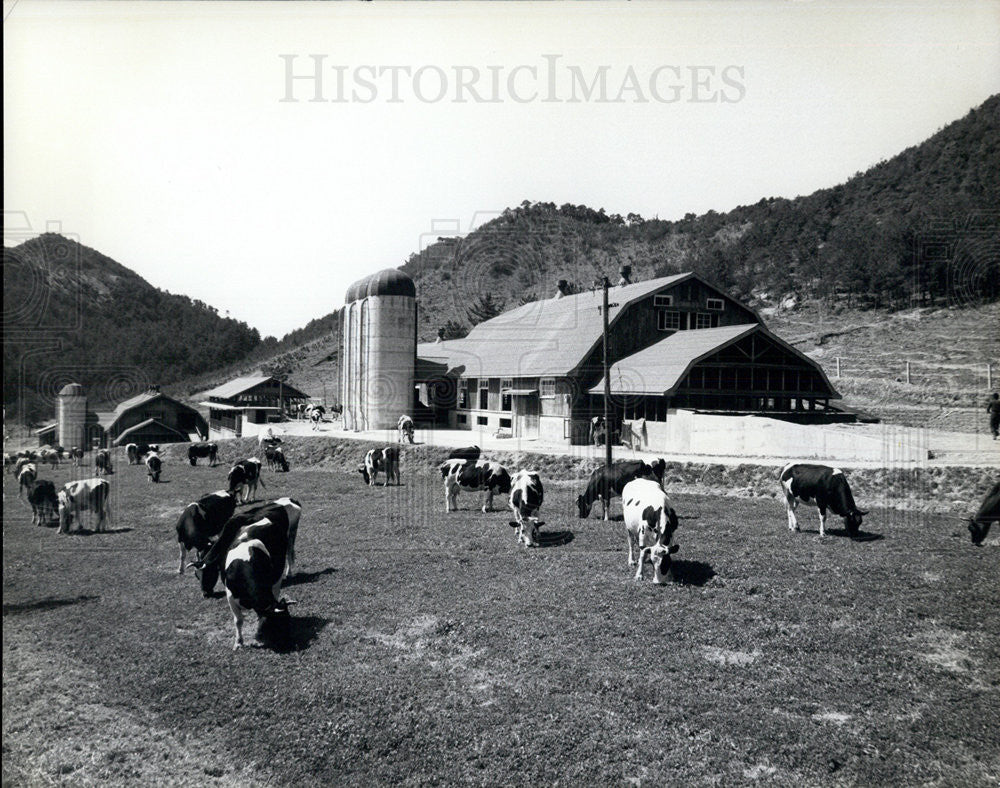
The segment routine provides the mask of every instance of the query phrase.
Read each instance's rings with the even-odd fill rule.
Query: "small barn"
[[[688,408],[719,414],[832,417],[830,401],[839,398],[820,366],[767,330],[757,313],[691,272],[609,288],[608,335],[611,387],[610,410],[616,427],[624,428],[634,421],[663,422],[671,409]],[[475,326],[464,339],[419,344],[416,385],[427,394],[429,406],[447,407],[451,427],[506,432],[515,437],[582,443],[589,441],[591,420],[604,412],[602,291],[590,291],[526,304]]]
[[[162,393],[154,388],[146,392],[121,402],[110,416],[105,428],[107,439],[112,445],[124,445],[131,442],[172,443],[203,440],[208,437],[208,424],[198,410]]]
[[[209,428],[213,437],[238,437],[242,435],[244,423],[263,424],[281,420],[284,414],[295,412],[299,404],[305,404],[310,400],[309,395],[273,376],[248,376],[234,379],[205,393],[206,399],[199,404],[209,409]]]

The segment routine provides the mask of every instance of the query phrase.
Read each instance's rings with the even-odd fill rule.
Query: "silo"
[[[58,445],[68,449],[75,446],[86,451],[86,426],[87,400],[83,387],[76,383],[69,383],[58,392],[57,415],[58,428],[57,426]]]
[[[386,269],[352,284],[346,294],[342,320],[342,351],[343,355],[341,388],[343,399],[345,429],[356,430],[395,429],[400,415],[412,411],[416,346],[416,292],[414,282],[398,269]]]

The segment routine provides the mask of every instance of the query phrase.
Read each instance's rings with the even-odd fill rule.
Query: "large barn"
[[[609,346],[611,405],[615,427],[647,436],[677,408],[720,414],[756,414],[802,421],[832,420],[840,415],[829,403],[840,397],[818,364],[767,330],[758,314],[691,272],[611,288],[609,294]],[[590,439],[591,418],[603,412],[602,291],[590,291],[529,303],[475,326],[464,339],[418,344],[415,382],[424,403],[437,409],[453,428],[504,431],[515,437],[584,443]]]
[[[206,401],[198,403],[209,410],[209,424],[212,438],[241,437],[246,424],[260,425],[281,419],[283,413],[290,413],[301,403],[308,403],[309,395],[290,385],[272,376],[247,376],[234,379],[205,393]]]

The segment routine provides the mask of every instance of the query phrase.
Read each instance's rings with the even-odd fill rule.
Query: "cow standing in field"
[[[800,502],[816,506],[819,511],[820,524],[819,535],[824,536],[828,509],[843,518],[848,532],[852,538],[858,534],[863,517],[868,512],[857,509],[847,478],[840,469],[820,465],[788,463],[782,470],[779,477],[780,486],[785,497],[789,531],[799,531],[795,510]]]
[[[18,483],[18,497],[20,498],[25,491],[29,489],[32,484],[34,484],[37,477],[37,468],[34,463],[28,462],[20,466],[20,469],[17,475]]]
[[[988,534],[992,524],[1000,522],[1000,481],[998,481],[986,495],[975,516],[969,520],[968,527],[973,545],[981,545]]]
[[[265,486],[261,477],[261,461],[255,457],[251,457],[238,462],[233,466],[228,475],[228,488],[229,492],[236,494],[238,503],[246,503],[250,501],[250,495],[256,496],[256,488],[259,483],[261,487]]]
[[[38,461],[39,464],[49,464],[53,470],[58,469],[60,457],[56,449],[48,448],[42,450],[39,452]]]
[[[580,518],[586,518],[590,515],[594,502],[600,500],[603,508],[603,520],[608,521],[611,499],[621,496],[624,486],[636,478],[652,479],[661,486],[666,464],[663,459],[659,459],[650,465],[640,460],[615,462],[610,469],[602,465],[591,473],[585,492],[577,498],[578,514]]]
[[[279,446],[269,446],[265,447],[265,457],[269,470],[288,472],[289,468],[289,464],[284,454],[283,449]]]
[[[69,482],[58,493],[59,534],[67,534],[74,517],[83,512],[89,511],[99,516],[94,528],[94,532],[101,532],[106,519],[110,518],[109,498],[110,494],[110,483],[105,479],[93,478],[91,479]]]
[[[481,455],[481,449],[477,446],[473,446],[469,447],[463,447],[452,450],[448,456],[448,460],[455,459],[469,460],[473,462],[478,461]]]
[[[510,522],[510,526],[517,529],[518,541],[526,547],[537,547],[538,530],[544,523],[535,516],[543,502],[544,496],[540,475],[536,472],[522,469],[516,473],[512,480],[509,504],[510,509],[514,512],[515,520]]]
[[[623,511],[629,550],[629,566],[636,566],[635,581],[641,581],[645,561],[649,560],[654,569],[654,583],[665,584],[671,562],[670,556],[679,549],[677,545],[671,545],[671,540],[678,525],[677,515],[667,495],[654,479],[638,478],[627,483],[622,491]]]
[[[151,452],[146,456],[145,463],[147,467],[148,479],[150,482],[159,483],[162,470],[162,460],[156,452]]]
[[[214,467],[217,462],[218,445],[215,443],[194,443],[189,446],[188,451],[188,458],[191,466],[196,466],[198,458],[207,458],[209,461],[209,466]]]
[[[497,494],[508,494],[511,490],[511,478],[509,472],[500,464],[484,460],[475,461],[455,459],[444,462],[438,466],[444,480],[446,503],[446,512],[457,511],[457,496],[460,491],[486,491],[482,511],[485,513],[492,510],[493,496]]]
[[[129,465],[134,465],[139,463],[138,446],[134,443],[128,443],[126,446],[126,454]]]
[[[76,465],[79,466],[83,464],[84,454],[83,450],[78,447],[74,446],[69,450],[69,455],[70,459],[75,461]]]
[[[98,475],[105,475],[113,473],[112,459],[110,453],[107,449],[99,449],[95,455],[95,470]]]
[[[27,499],[32,509],[32,524],[42,526],[57,518],[58,512],[58,500],[54,484],[51,480],[37,480],[30,485],[27,492]]]
[[[305,413],[306,417],[311,421],[313,430],[318,430],[320,425],[324,421],[325,411],[325,407],[321,405],[307,405]]]
[[[402,443],[409,441],[410,445],[414,443],[414,424],[412,418],[405,414],[400,416],[397,427],[399,435],[399,442]]]
[[[253,610],[258,614],[257,640],[262,640],[262,634],[277,629],[279,634],[286,634],[289,602],[280,598],[281,583],[290,571],[290,559],[294,552],[294,539],[301,508],[296,501],[286,498],[244,512],[228,520],[214,546],[196,566],[204,572],[221,572],[236,631],[233,649],[237,650],[243,645],[242,628],[244,611]]]
[[[13,474],[15,478],[19,478],[22,471],[29,464],[33,466],[35,465],[34,461],[25,455],[17,458],[13,468]]]
[[[399,449],[395,446],[389,446],[382,449],[371,449],[366,453],[363,464],[357,467],[367,485],[376,486],[378,472],[384,472],[386,477],[383,487],[387,486],[394,478],[397,486],[400,482],[399,465]]]
[[[188,551],[195,549],[200,557],[207,553],[212,544],[211,539],[221,532],[225,523],[234,515],[236,504],[235,496],[225,490],[219,490],[203,497],[185,507],[176,524],[177,539],[180,546],[180,560],[178,573],[183,574]],[[206,594],[210,593],[215,584],[214,579]]]

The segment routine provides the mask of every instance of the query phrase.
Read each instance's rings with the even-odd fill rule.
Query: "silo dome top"
[[[353,283],[348,289],[345,298],[345,303],[350,303],[367,297],[392,295],[416,298],[416,289],[413,280],[399,269],[388,268],[378,272]]]
[[[66,385],[59,391],[58,396],[63,397],[81,397],[85,395],[84,388],[79,383],[70,383]]]

